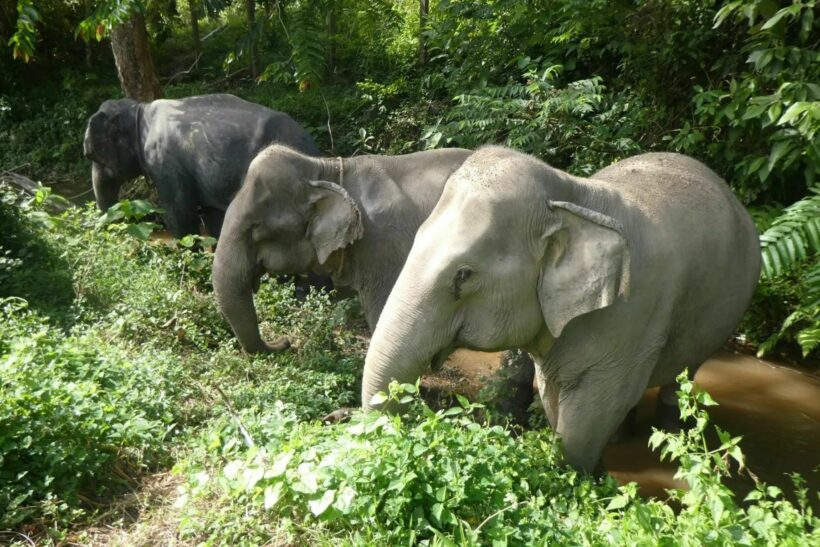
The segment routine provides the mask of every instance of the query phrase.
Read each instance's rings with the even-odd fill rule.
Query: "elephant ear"
[[[554,338],[558,338],[569,321],[578,316],[613,305],[618,296],[627,296],[629,287],[630,253],[621,225],[609,216],[566,202],[549,202],[554,221],[541,236],[545,239],[546,247],[538,290],[539,301],[546,324]]]
[[[308,181],[311,188],[309,199],[311,206],[308,222],[307,235],[315,250],[320,264],[324,264],[331,253],[348,245],[363,236],[363,228],[359,208],[347,192],[340,185],[320,180]]]
[[[101,158],[110,156],[107,151],[109,139],[106,138],[106,124],[108,117],[105,112],[98,111],[89,118],[83,141],[83,151],[85,157],[99,163]]]

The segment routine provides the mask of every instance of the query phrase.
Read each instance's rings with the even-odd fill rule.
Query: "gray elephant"
[[[396,156],[361,156],[347,159],[311,157],[282,145],[274,145],[261,152],[251,163],[243,186],[227,210],[222,235],[214,257],[213,284],[220,309],[245,350],[251,352],[279,351],[289,346],[284,336],[270,345],[261,338],[252,296],[262,274],[332,274],[335,286],[350,286],[359,294],[368,323],[373,328],[411,247],[416,231],[436,204],[447,179],[472,152],[460,149],[447,149]]]
[[[533,356],[542,398],[550,423],[562,438],[566,461],[579,470],[597,471],[604,445],[649,386],[670,384],[685,367],[694,370],[729,337],[750,301],[758,280],[760,261],[758,237],[751,219],[726,185],[714,172],[690,157],[666,153],[645,154],[616,163],[590,179],[573,177],[526,155],[501,147],[487,147],[476,152],[451,176],[437,206],[419,230],[412,249],[378,322],[366,358],[362,391],[363,405],[370,408],[375,393],[386,390],[391,379],[412,383],[431,361],[441,361],[457,346],[486,351],[523,347]]]
[[[157,188],[166,223],[172,234],[177,238],[200,231],[200,214],[211,236],[219,237],[225,210],[238,190],[251,160],[265,147],[276,142],[286,144],[307,154],[318,155],[319,151],[309,134],[288,115],[228,94],[219,94],[141,103],[128,99],[105,101],[88,122],[84,138],[84,154],[92,163],[92,181],[97,205],[103,212],[117,202],[121,185],[141,175],[147,176]]]

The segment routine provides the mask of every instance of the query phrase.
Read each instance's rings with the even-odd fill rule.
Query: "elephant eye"
[[[453,287],[453,293],[456,299],[459,299],[461,295],[461,287],[464,282],[472,276],[473,270],[468,267],[462,267],[457,270],[454,280]]]

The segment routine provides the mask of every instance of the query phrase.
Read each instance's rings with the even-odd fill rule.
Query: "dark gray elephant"
[[[92,181],[97,205],[103,212],[117,202],[121,185],[141,175],[147,176],[157,188],[168,228],[175,237],[199,233],[201,215],[210,234],[219,237],[225,210],[240,186],[249,164],[259,151],[270,144],[279,142],[311,155],[318,155],[319,151],[309,134],[288,115],[228,94],[217,94],[142,103],[127,99],[105,101],[89,119],[84,138],[84,154],[92,163]]]
[[[250,352],[279,351],[289,346],[285,337],[270,345],[261,338],[252,296],[262,274],[332,274],[334,286],[351,286],[360,297],[368,323],[373,328],[411,246],[417,229],[435,206],[447,179],[472,152],[460,149],[447,149],[396,156],[362,156],[350,158],[314,158],[280,145],[274,145],[261,152],[251,163],[243,186],[227,210],[223,232],[214,259],[213,283],[219,306],[244,349]]]
[[[580,470],[596,470],[605,444],[648,387],[671,383],[684,368],[695,369],[728,339],[749,303],[757,283],[760,265],[758,236],[749,215],[720,178],[700,162],[686,156],[662,153],[645,154],[619,162],[590,179],[573,177],[524,154],[497,146],[479,149],[450,178],[434,211],[420,228],[411,251],[377,325],[366,358],[362,391],[363,406],[371,408],[374,394],[386,390],[391,379],[413,383],[431,361],[441,361],[457,346],[492,352],[521,346],[534,357],[541,395],[550,422],[562,438],[567,462]]]

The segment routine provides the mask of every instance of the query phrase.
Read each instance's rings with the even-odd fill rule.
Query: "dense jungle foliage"
[[[531,0],[369,0],[19,0],[0,4],[0,173],[19,172],[49,187],[22,203],[17,194],[3,190],[0,220],[0,543],[35,536],[45,541],[95,543],[102,527],[144,522],[123,499],[173,468],[171,499],[141,510],[162,529],[138,530],[123,543],[173,540],[193,544],[569,544],[815,544],[820,542],[814,497],[795,477],[796,493],[787,498],[777,488],[760,484],[742,501],[723,482],[743,459],[735,438],[721,431],[721,446],[706,448],[708,394],[693,391],[681,405],[698,419],[695,429],[678,435],[656,434],[652,442],[677,461],[689,491],[672,493],[672,505],[637,497],[636,488],[578,474],[558,464],[556,439],[543,429],[514,438],[505,427],[485,425],[482,410],[465,400],[451,410],[433,410],[417,398],[415,386],[398,386],[392,395],[412,402],[413,410],[405,417],[355,416],[350,423],[324,427],[316,419],[342,405],[356,405],[364,348],[356,303],[316,292],[297,300],[292,287],[268,280],[256,299],[265,334],[288,332],[296,350],[268,357],[243,355],[215,306],[210,283],[211,254],[193,250],[213,243],[190,238],[170,245],[143,239],[152,229],[149,203],[131,200],[103,219],[89,206],[54,215],[54,192],[79,201],[90,197],[89,167],[81,152],[84,123],[104,99],[123,96],[107,35],[136,12],[143,15],[164,97],[226,91],[288,113],[310,131],[326,154],[402,153],[429,148],[504,143],[576,174],[588,175],[615,160],[653,149],[691,154],[719,172],[748,207],[760,230],[764,267],[758,292],[738,336],[761,351],[816,360],[820,351],[820,15],[814,0]],[[138,186],[129,195],[148,197]]]

